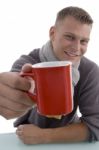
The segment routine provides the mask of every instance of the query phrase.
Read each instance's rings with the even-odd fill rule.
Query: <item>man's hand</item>
[[[32,124],[28,124],[30,125],[21,125],[17,128],[16,133],[20,140],[25,144],[41,144],[48,143],[47,138],[46,134],[47,135],[46,129],[42,129]]]
[[[7,119],[14,118],[19,116],[26,112],[26,111],[32,107],[33,103],[27,93],[31,86],[30,82],[25,78],[20,76],[20,74],[16,72],[3,72],[5,73],[0,73],[0,115],[1,115]],[[22,69],[22,72],[26,72],[31,71],[31,65],[27,64],[28,65],[24,65]]]

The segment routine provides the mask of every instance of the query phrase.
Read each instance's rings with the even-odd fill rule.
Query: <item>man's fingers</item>
[[[0,106],[0,116],[1,114],[4,118],[8,119],[12,119],[22,115],[23,114],[25,113],[23,111],[19,111],[19,112],[8,109],[4,107]]]
[[[16,102],[20,104],[24,104],[28,106],[34,105],[33,104],[33,102],[29,96],[27,92],[20,90],[14,89],[10,87],[8,87],[4,85],[0,86],[0,96],[5,98],[7,101],[7,99],[11,101],[13,102],[11,103]],[[6,102],[5,100],[5,103],[3,102],[5,106]],[[0,102],[1,104],[1,100],[0,98]]]
[[[6,97],[1,97],[0,95],[0,106],[8,109],[14,111],[19,112],[20,111],[24,111],[30,108],[31,106],[24,104],[15,102],[15,101],[12,102],[11,100],[4,98]]]
[[[26,72],[24,73],[28,72],[32,72],[32,65],[27,63],[28,64],[25,64],[22,68],[21,72]]]
[[[31,85],[29,81],[28,80],[28,79],[21,77],[19,73],[11,72],[8,72],[4,73],[0,73],[0,82],[1,82],[3,86],[3,83],[6,87],[7,86],[17,89],[27,91],[31,88]]]

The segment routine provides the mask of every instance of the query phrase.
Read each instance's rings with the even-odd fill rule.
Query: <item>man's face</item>
[[[55,26],[50,28],[50,38],[52,43],[54,54],[55,52],[56,57],[60,60],[69,60],[73,62],[79,61],[82,56],[83,56],[87,49],[88,44],[90,36],[90,34],[92,26],[87,24],[83,24],[76,20],[75,18],[71,17],[67,17],[67,18],[60,22]]]

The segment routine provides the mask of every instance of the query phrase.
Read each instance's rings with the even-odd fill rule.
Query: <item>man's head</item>
[[[90,38],[90,34],[93,22],[93,21],[90,15],[84,10],[80,8],[76,7],[67,7],[58,12],[56,19],[55,24],[50,30],[50,37],[52,44],[54,52],[56,56],[59,60],[70,60],[73,62],[78,61],[86,51],[87,49],[88,43]]]
[[[70,16],[74,18],[78,21],[82,23],[83,24],[85,24],[92,25],[93,21],[91,17],[88,13],[89,12],[87,12],[83,9],[78,7],[74,7],[70,6],[72,7],[67,7],[61,10],[57,13],[56,22],[55,23],[57,26],[57,23],[65,19],[65,18]]]

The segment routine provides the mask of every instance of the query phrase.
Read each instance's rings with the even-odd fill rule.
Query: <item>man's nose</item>
[[[80,41],[81,40],[77,40],[73,41],[73,49],[76,51],[80,51],[81,46]]]

